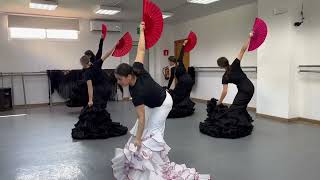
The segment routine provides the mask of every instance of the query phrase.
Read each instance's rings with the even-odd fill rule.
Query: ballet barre
[[[2,88],[4,85],[3,81],[4,77],[10,77],[11,90],[12,98],[12,102],[14,105],[14,77],[21,77],[22,85],[23,94],[24,100],[24,105],[26,108],[27,102],[26,94],[25,83],[25,77],[28,76],[47,76],[47,73],[45,72],[8,72],[2,73],[1,71],[0,75],[2,80]],[[49,92],[49,102],[50,106],[52,105],[51,90],[51,85],[50,78],[48,78]]]
[[[299,65],[298,68],[298,72],[300,73],[304,72],[307,73],[320,73],[320,65]]]
[[[225,72],[225,70],[219,67],[194,67],[196,72]],[[257,72],[257,67],[255,66],[246,66],[244,67],[240,67],[242,68],[244,72]]]

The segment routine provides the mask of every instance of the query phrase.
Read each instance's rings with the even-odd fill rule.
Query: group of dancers
[[[190,99],[190,94],[195,81],[187,71],[183,63],[184,49],[189,40],[184,40],[178,60],[173,57],[168,58],[172,65],[171,74],[168,86],[162,87],[158,84],[144,68],[145,44],[145,25],[143,21],[140,25],[140,34],[136,58],[134,64],[131,66],[125,63],[120,64],[115,70],[115,76],[118,84],[124,87],[129,87],[130,95],[138,117],[134,126],[130,131],[131,136],[123,149],[116,149],[115,156],[112,160],[112,166],[115,178],[119,180],[125,180],[129,179],[138,180],[166,180],[170,179],[175,180],[185,179],[189,180],[198,179],[210,179],[210,175],[201,175],[193,168],[187,168],[185,164],[180,165],[170,161],[168,155],[170,148],[166,143],[164,139],[166,121],[168,117],[185,117],[193,114],[195,103]],[[227,58],[222,57],[217,60],[218,66],[226,70],[222,78],[223,90],[219,100],[213,98],[208,102],[207,107],[208,117],[199,127],[201,132],[210,136],[220,138],[238,138],[250,135],[253,129],[252,119],[247,111],[247,107],[254,93],[254,86],[242,70],[240,65],[244,55],[249,45],[249,41],[254,34],[250,33],[249,39],[243,46],[237,58],[230,64]],[[83,108],[79,117],[79,120],[72,131],[72,137],[76,139],[93,139],[114,137],[123,135],[127,133],[128,129],[119,123],[112,122],[110,114],[106,110],[107,102],[110,97],[109,79],[102,70],[102,64],[113,52],[115,47],[102,56],[102,49],[104,37],[101,37],[97,55],[93,55],[92,51],[87,51],[80,60],[84,72],[83,78],[86,83],[87,90],[86,103]],[[228,90],[228,83],[237,84],[238,92],[230,108],[222,104]],[[172,91],[170,87],[174,78],[178,81]]]

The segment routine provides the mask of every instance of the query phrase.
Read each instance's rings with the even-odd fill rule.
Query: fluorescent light
[[[10,115],[0,116],[0,118],[14,117],[26,116],[28,114],[17,114],[15,115]]]
[[[114,15],[122,11],[121,10],[120,8],[113,7],[109,7],[101,5],[95,10],[96,15],[97,14],[106,15]]]
[[[190,3],[203,4],[208,4],[219,1],[220,0],[186,0]]]
[[[165,12],[164,11],[162,17],[163,15],[163,19],[168,18],[173,16],[173,13]]]
[[[47,36],[47,38],[50,39],[67,39],[74,40],[78,39],[79,32],[75,30],[60,30],[52,29],[48,29],[46,30]]]
[[[45,39],[46,37],[46,33],[45,29],[27,28],[11,28],[9,29],[10,33],[10,38],[27,39]]]
[[[58,5],[59,4],[55,1],[51,1],[39,0],[31,0],[29,4],[30,9],[31,8],[45,10],[49,10],[51,11],[56,9]]]

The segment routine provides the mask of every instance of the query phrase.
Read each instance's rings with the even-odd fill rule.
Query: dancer
[[[88,92],[87,106],[83,108],[79,117],[79,120],[75,127],[72,131],[72,137],[76,139],[96,139],[114,137],[123,135],[127,133],[127,128],[117,123],[112,122],[110,115],[106,110],[107,102],[109,99],[111,93],[110,82],[101,68],[104,61],[111,55],[115,48],[114,47],[100,59],[95,61],[91,64],[89,57],[85,55],[80,60],[85,72],[84,73],[84,79],[87,84],[87,94]]]
[[[145,27],[144,21],[140,26],[140,36],[136,59],[132,67],[129,65],[124,63],[119,65],[116,70],[116,76],[120,85],[125,86],[129,86],[130,93],[132,97],[132,101],[136,109],[138,118],[132,130],[130,131],[132,135],[131,137],[123,149],[116,149],[115,156],[112,160],[113,165],[112,166],[115,178],[118,180],[166,180],[170,179],[174,180],[183,179],[199,179],[199,175],[195,169],[190,169],[183,165],[178,165],[168,160],[168,153],[170,148],[163,139],[166,119],[172,107],[172,99],[169,93],[152,79],[149,73],[144,69],[145,41],[144,31]]]
[[[252,31],[248,40],[243,46],[238,56],[230,66],[228,59],[224,57],[219,58],[217,61],[218,66],[225,69],[225,72],[222,78],[223,89],[219,101],[215,99],[211,99],[208,103],[207,112],[208,110],[208,117],[204,123],[200,123],[200,131],[203,133],[213,137],[222,138],[239,138],[244,137],[251,134],[253,127],[252,123],[253,121],[251,117],[247,111],[247,107],[254,94],[254,86],[242,70],[240,64],[245,53],[249,45],[251,37],[253,36]],[[237,85],[238,92],[230,108],[227,107],[222,104],[224,99],[227,94],[228,90],[228,84],[230,83]]]
[[[174,76],[175,76],[177,80],[177,84],[173,90],[169,90],[170,95],[172,96],[173,102],[173,107],[169,114],[168,118],[179,118],[189,116],[193,114],[195,109],[194,108],[195,104],[190,98],[190,94],[192,90],[193,84],[194,86],[194,81],[191,76],[187,72],[184,65],[183,61],[184,55],[184,50],[186,43],[187,45],[188,40],[185,40],[183,43],[178,60],[178,64],[175,70]]]

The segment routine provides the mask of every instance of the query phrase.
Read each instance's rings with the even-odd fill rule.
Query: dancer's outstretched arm
[[[180,51],[180,53],[178,59],[178,65],[180,66],[184,66],[183,60],[184,56],[184,49],[186,45],[188,42],[188,40],[184,40],[182,47]]]
[[[226,97],[228,90],[228,84],[224,84],[223,86],[223,90],[222,90],[220,98],[218,102],[218,105],[222,104],[225,97]]]
[[[238,55],[237,59],[239,59],[241,61],[250,44],[250,41],[253,35],[253,32],[250,32],[249,37],[245,43],[242,47],[239,54]]]
[[[138,128],[135,139],[136,138],[134,143],[137,148],[138,146],[138,150],[141,146],[142,140],[142,136],[144,131],[145,123],[145,105],[140,105],[136,107],[136,111],[138,116]]]
[[[137,53],[136,57],[135,62],[139,62],[143,64],[144,63],[145,49],[145,33],[144,35],[145,23],[143,22],[141,22],[140,27],[140,35],[139,42],[138,46]]]
[[[88,94],[89,99],[88,104],[89,107],[92,107],[93,105],[93,89],[92,80],[88,80],[87,82]]]
[[[96,60],[99,60],[100,59],[102,55],[103,45],[104,41],[103,36],[102,34],[99,42],[99,46],[98,50],[96,54]]]

